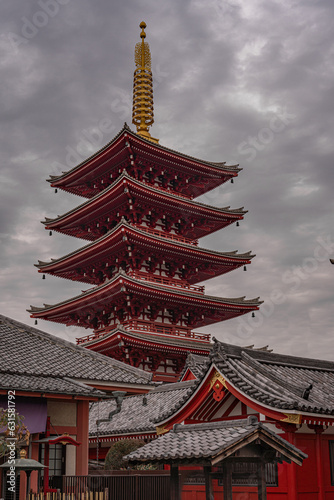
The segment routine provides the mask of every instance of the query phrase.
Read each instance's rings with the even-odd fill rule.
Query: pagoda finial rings
[[[146,27],[146,23],[143,21],[142,21],[139,26],[141,26],[139,27],[143,30],[142,31],[140,35],[141,38],[146,38],[146,34],[145,34],[144,30]]]

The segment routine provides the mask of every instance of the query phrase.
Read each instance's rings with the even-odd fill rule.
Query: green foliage
[[[123,456],[124,456],[132,452],[145,445],[145,443],[143,440],[135,439],[125,439],[116,442],[112,445],[108,452],[106,456],[105,463],[105,470],[119,470],[128,468],[128,462],[123,460]]]

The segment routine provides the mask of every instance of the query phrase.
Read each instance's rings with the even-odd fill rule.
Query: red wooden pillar
[[[297,466],[294,462],[290,462],[292,463],[288,466],[288,496],[289,500],[298,500],[297,485]],[[289,429],[287,433],[287,441],[295,446],[296,446],[296,427],[290,424]]]
[[[227,462],[223,462],[223,488],[224,500],[232,500],[232,467],[230,462],[226,461]]]
[[[203,468],[204,472],[205,482],[205,491],[206,495],[205,500],[214,500],[213,489],[212,485],[211,470],[211,466],[204,466]]]
[[[33,492],[37,492],[38,490],[38,479],[39,475],[38,471],[32,471],[31,476],[30,483],[30,487]],[[37,461],[39,461],[39,444],[37,443],[32,442],[31,445],[31,458]],[[38,440],[38,436],[37,434],[37,438]]]
[[[266,485],[265,466],[265,462],[261,462],[257,464],[258,466],[257,474],[258,492],[258,500],[267,500],[267,489]]]
[[[324,429],[317,426],[316,431],[316,452],[317,472],[318,484],[319,488],[318,499],[321,500],[325,500],[324,491],[323,465],[322,464],[322,449],[321,443],[322,445],[321,435]]]
[[[89,444],[88,434],[89,432],[89,401],[77,401],[77,441],[82,444],[76,448],[76,475],[88,475],[88,466]]]
[[[43,489],[45,493],[49,491],[49,443],[45,443],[44,454],[44,464],[46,467],[44,470],[44,472]],[[46,430],[45,436],[48,437],[50,436],[50,425],[51,425],[50,421],[50,417],[48,415],[47,419]]]
[[[171,465],[170,470],[170,499],[173,500],[180,500],[181,496],[180,495],[180,487],[179,474],[179,470],[178,465]]]
[[[298,500],[297,483],[297,465],[293,462],[287,466],[288,490],[288,500]],[[287,441],[296,446],[296,436],[295,434],[297,429],[294,424],[284,423],[279,423],[279,427],[287,433],[285,437]]]
[[[316,434],[316,459],[317,473],[318,495],[318,500],[325,500],[325,492],[323,471],[322,448],[322,440],[321,436],[325,429],[323,426],[313,425],[308,425],[308,427],[314,430]]]
[[[26,499],[27,483],[27,477],[26,473],[22,470],[19,472],[20,476],[19,495],[19,500],[24,500]]]

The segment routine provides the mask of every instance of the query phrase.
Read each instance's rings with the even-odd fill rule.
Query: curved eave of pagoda
[[[94,328],[93,324],[88,326],[86,322],[87,311],[92,311],[96,314],[106,311],[115,304],[117,300],[130,294],[134,297],[143,299],[144,304],[156,301],[164,304],[164,308],[173,307],[183,307],[185,311],[207,311],[207,316],[200,312],[201,318],[191,327],[196,328],[242,315],[257,310],[262,302],[258,298],[247,300],[243,297],[237,298],[224,298],[201,295],[184,290],[179,291],[172,287],[162,286],[132,278],[120,272],[115,277],[101,285],[85,291],[80,295],[54,305],[44,304],[44,307],[31,306],[30,312],[32,318],[39,318],[61,323]],[[75,319],[73,315],[75,310]]]
[[[119,212],[121,208],[126,206],[133,213],[130,197],[135,196],[139,201],[148,207],[154,207],[165,210],[167,214],[177,214],[181,220],[186,213],[186,218],[199,218],[209,221],[211,227],[203,226],[196,224],[183,235],[194,239],[211,233],[242,219],[247,211],[242,208],[234,209],[229,207],[217,208],[172,194],[147,185],[130,177],[127,173],[123,172],[121,176],[111,185],[102,192],[70,211],[54,219],[48,218],[43,222],[48,229],[89,240],[94,240],[101,236],[90,233],[84,229],[85,225],[96,221],[96,224],[100,224],[99,220],[110,215],[116,219],[118,215],[111,215],[114,211]]]
[[[115,259],[115,254],[122,249],[126,249],[128,245],[132,244],[152,255],[161,255],[168,256],[172,259],[180,256],[188,261],[191,260],[199,266],[203,263],[208,267],[204,270],[198,269],[188,279],[188,283],[196,283],[231,271],[239,267],[250,264],[254,256],[249,252],[240,255],[236,251],[230,252],[218,252],[188,244],[179,241],[153,235],[122,221],[112,230],[93,242],[58,259],[53,259],[49,262],[40,262],[35,265],[41,273],[45,273],[89,284],[98,284],[98,280],[86,275],[89,268],[105,266],[106,260]],[[210,270],[215,266],[215,271]]]
[[[96,190],[102,188],[94,187],[95,182],[107,175],[117,175],[116,170],[127,158],[129,165],[131,160],[148,162],[175,171],[189,172],[204,175],[208,181],[207,186],[202,187],[189,185],[185,191],[189,194],[198,196],[236,176],[241,169],[238,165],[228,165],[224,162],[211,162],[192,157],[154,143],[133,132],[126,123],[121,130],[112,140],[91,156],[68,171],[58,176],[51,176],[48,180],[52,186],[71,192],[78,195],[90,197],[96,194]]]
[[[213,345],[210,341],[205,342],[192,339],[180,339],[180,337],[169,335],[164,336],[155,334],[150,334],[144,335],[136,332],[128,331],[122,328],[117,328],[103,335],[90,335],[91,340],[84,341],[80,338],[77,339],[77,344],[81,345],[96,352],[105,353],[113,349],[119,347],[120,342],[132,346],[136,345],[147,349],[151,348],[163,352],[172,352],[184,354],[193,353],[203,355],[208,355]]]

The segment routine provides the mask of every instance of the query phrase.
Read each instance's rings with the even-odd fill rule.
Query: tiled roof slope
[[[69,378],[78,382],[83,381],[92,383],[97,382],[101,383],[105,382],[110,383],[144,385],[151,384],[151,374],[100,354],[75,345],[63,339],[54,336],[37,329],[0,315],[0,347],[1,359],[0,372],[9,375],[16,376],[17,382],[19,376],[40,377],[65,380]],[[34,385],[34,379],[30,377],[30,383]],[[37,385],[45,383],[41,378]],[[0,387],[5,379],[1,376]]]
[[[239,347],[220,343],[216,341],[210,357],[229,382],[247,396],[261,403],[277,409],[292,410],[329,415],[334,415],[334,362],[324,361],[277,354],[265,351],[245,350]]]
[[[213,338],[214,345],[204,364],[197,364],[198,375],[197,384],[201,382],[214,363],[225,379],[242,394],[256,402],[274,409],[288,412],[293,410],[305,413],[315,413],[321,415],[334,415],[334,362],[278,354],[265,350],[259,350],[222,343]],[[166,410],[159,419],[153,420],[157,425],[169,418],[182,407],[184,403],[180,403],[179,407],[173,411]],[[193,385],[192,393],[196,390],[196,385]]]
[[[188,368],[189,368],[196,378],[200,378],[203,374],[203,370],[205,370],[208,363],[208,359],[207,355],[200,355],[189,353],[186,360],[185,365],[179,377],[179,381],[181,381],[185,374]],[[250,345],[243,348],[247,350],[251,349],[257,351],[261,351],[272,352],[272,350],[268,349],[268,345],[259,348],[255,348],[254,345]],[[213,346],[213,344],[210,344],[210,351]]]
[[[105,393],[92,387],[69,378],[60,378],[48,376],[42,376],[13,374],[4,373],[0,370],[0,389],[33,392],[37,392],[57,394],[65,394],[89,396],[105,396]]]
[[[301,460],[308,457],[305,454],[260,423],[256,422],[252,423],[246,420],[237,420],[233,421],[209,423],[202,424],[186,425],[179,424],[174,426],[173,430],[128,455],[124,458],[131,462],[142,461],[158,461],[162,462],[203,459],[209,459],[217,455],[226,450],[226,451],[234,445],[245,440],[251,441],[252,434],[255,440],[262,435],[271,438],[273,442],[289,451],[291,455],[295,456]]]
[[[166,384],[156,388],[144,395],[126,397],[123,401],[120,413],[113,415],[111,420],[107,422],[101,422],[98,429],[100,436],[118,434],[125,434],[139,432],[155,432],[156,428],[152,420],[157,419],[167,410],[173,412],[176,407],[185,402],[192,391],[195,381]],[[114,400],[110,400],[92,404],[90,411],[90,427],[89,432],[91,436],[96,435],[97,431],[97,426],[96,421],[108,419],[109,413],[116,409],[116,404]]]

